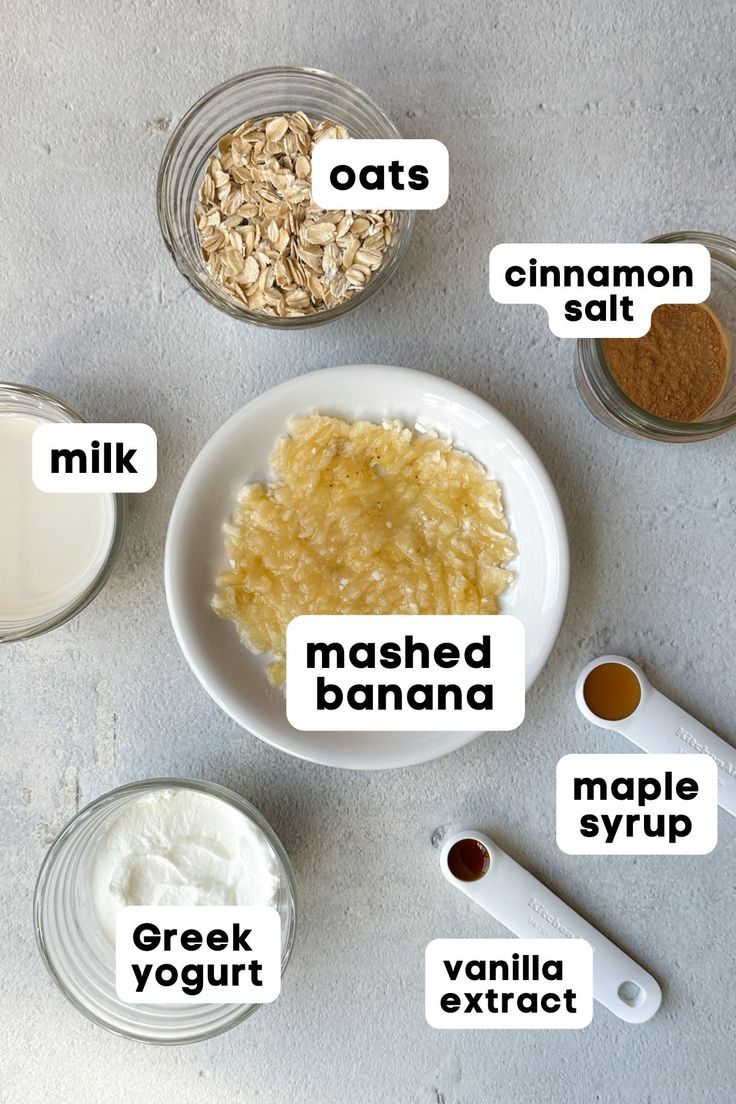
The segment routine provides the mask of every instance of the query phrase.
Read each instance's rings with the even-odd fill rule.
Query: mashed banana
[[[232,569],[219,576],[212,606],[219,615],[233,621],[248,649],[274,656],[267,669],[272,684],[284,685],[286,627],[299,614],[471,614],[499,612],[498,599],[513,578],[506,565],[517,556],[504,514],[500,488],[478,462],[433,433],[415,433],[396,421],[379,425],[364,421],[350,423],[334,417],[315,415],[294,419],[275,446],[270,460],[276,481],[268,485],[248,484],[241,491],[233,519],[224,526],[225,547]]]

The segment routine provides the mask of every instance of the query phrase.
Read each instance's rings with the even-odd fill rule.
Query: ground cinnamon
[[[652,314],[651,328],[645,336],[637,339],[603,339],[601,343],[606,364],[617,384],[633,403],[645,410],[667,420],[688,422],[695,421],[714,405],[723,389],[728,375],[729,361],[728,339],[714,314],[702,304],[660,305]]]

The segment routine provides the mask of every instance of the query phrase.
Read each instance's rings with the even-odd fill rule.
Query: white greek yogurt
[[[188,788],[163,787],[130,800],[110,821],[91,858],[90,875],[93,906],[105,937],[114,943],[116,918],[119,908],[134,905],[258,905],[274,903],[280,881],[276,857],[265,835],[245,815],[217,797]]]

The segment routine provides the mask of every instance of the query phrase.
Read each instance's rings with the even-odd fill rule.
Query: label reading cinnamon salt
[[[610,244],[505,243],[492,248],[489,261],[489,291],[496,302],[538,304],[546,309],[551,331],[558,337],[587,338],[641,338],[650,330],[652,311],[662,304],[701,304],[710,294],[711,259],[707,248],[700,243],[664,243]]]

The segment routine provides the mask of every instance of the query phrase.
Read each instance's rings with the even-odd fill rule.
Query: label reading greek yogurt
[[[281,981],[281,927],[279,913],[273,906],[128,906],[119,911],[116,922],[116,991],[119,999],[132,1004],[206,1003],[227,1004],[251,1004],[270,1003],[279,996]]]

